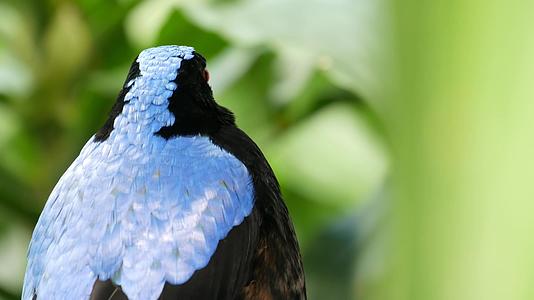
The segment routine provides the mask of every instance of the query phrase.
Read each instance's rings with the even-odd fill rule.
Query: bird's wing
[[[299,248],[293,226],[289,217],[287,208],[283,202],[278,182],[270,166],[258,147],[245,133],[236,127],[227,127],[226,130],[221,130],[211,137],[214,142],[230,152],[246,165],[254,181],[255,203],[254,209],[259,211],[260,217],[257,242],[251,264],[252,268],[248,284],[242,289],[241,299],[245,300],[266,299],[281,299],[306,300],[306,292],[304,274]]]
[[[82,218],[83,210],[77,210],[76,206],[83,195],[81,190],[74,188],[82,177],[79,171],[83,168],[84,158],[90,156],[98,146],[90,140],[82,150],[79,156],[71,165],[60,179],[51,193],[33,232],[28,253],[28,263],[24,280],[22,300],[37,299],[37,293],[51,296],[50,299],[68,299],[71,294],[73,298],[83,299],[84,292],[90,291],[94,280],[88,266],[76,265],[75,270],[79,276],[68,276],[73,270],[74,265],[68,265],[73,261],[84,261],[86,254],[80,250],[83,244],[78,242],[84,240],[83,232],[76,220]],[[76,284],[78,288],[71,290],[64,288]]]
[[[252,265],[257,248],[259,215],[256,209],[252,214],[245,219],[242,223],[231,230],[227,237],[220,241],[215,252],[206,267],[196,271],[187,282],[177,285],[166,283],[158,300],[176,300],[219,299],[240,299],[244,287],[248,284],[252,274]],[[111,281],[96,281],[90,300],[128,300],[122,289]]]
[[[104,282],[110,279],[130,299],[155,299],[163,292],[162,296],[179,294],[181,299],[187,299],[188,293],[193,293],[196,300],[201,292],[221,299],[218,295],[233,295],[246,278],[248,259],[257,235],[257,219],[253,211],[254,193],[250,177],[245,166],[233,156],[210,142],[209,137],[179,137],[161,145],[151,143],[151,149],[158,154],[142,155],[128,148],[116,150],[121,154],[116,157],[109,156],[114,147],[103,142],[95,146],[86,146],[78,158],[59,181],[42,214],[32,238],[24,289],[24,299],[31,299],[35,293],[40,299],[88,299],[98,279]]]

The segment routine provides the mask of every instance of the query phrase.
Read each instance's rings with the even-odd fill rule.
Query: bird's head
[[[206,59],[191,47],[181,46],[161,46],[143,50],[133,62],[125,82],[111,113],[109,118],[103,128],[96,134],[95,139],[101,141],[108,139],[110,135],[123,133],[131,136],[135,135],[158,135],[165,138],[180,135],[192,135],[208,133],[226,124],[233,124],[234,120],[232,113],[217,104],[213,97],[212,91],[208,83],[210,76],[206,68]]]

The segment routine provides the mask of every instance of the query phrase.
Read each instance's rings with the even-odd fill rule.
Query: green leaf
[[[33,80],[31,72],[27,66],[15,57],[12,52],[5,49],[0,46],[0,93],[20,97],[30,93]]]
[[[207,67],[211,75],[210,84],[215,93],[222,93],[238,81],[252,66],[258,57],[260,53],[257,49],[249,49],[234,47],[229,47],[222,52],[213,59],[213,60],[209,62]]]
[[[375,68],[375,60],[382,48],[378,39],[382,27],[378,12],[380,1],[356,0],[334,0],[330,1],[314,0],[296,0],[292,1],[278,0],[259,0],[257,1],[245,1],[227,5],[208,5],[203,2],[178,2],[178,6],[182,7],[197,23],[219,33],[237,45],[250,47],[261,44],[267,44],[276,49],[285,57],[311,57],[309,65],[326,70],[335,82],[370,99],[376,96],[379,84]]]
[[[0,104],[0,150],[8,145],[5,144],[16,134],[19,129],[19,121],[12,110],[4,105]]]
[[[140,48],[145,48],[153,45],[157,38],[161,29],[174,9],[175,4],[171,1],[165,0],[156,0],[152,1],[146,1],[142,2],[133,9],[128,16],[125,23],[125,28],[128,36],[134,45]]]
[[[32,15],[26,11],[23,11],[8,3],[0,3],[0,49],[3,48],[9,49],[13,55],[17,57],[22,62],[28,64],[34,61],[37,48],[34,42],[35,33],[33,27],[35,20],[33,20]]]
[[[45,34],[46,72],[43,76],[58,80],[71,77],[84,66],[86,65],[90,55],[92,46],[91,35],[88,25],[76,7],[70,4],[65,3],[60,6],[56,12],[53,20]]]
[[[0,259],[3,265],[0,269],[0,286],[8,292],[15,294],[19,294],[22,286],[26,264],[26,256],[24,255],[27,251],[31,233],[28,228],[27,228],[16,222],[5,226],[3,232],[0,236]],[[3,219],[5,219],[6,215],[2,215]]]
[[[218,102],[232,110],[236,116],[237,124],[257,140],[261,140],[269,129],[273,124],[271,119],[273,112],[273,107],[267,100],[267,96],[270,85],[272,81],[272,66],[273,56],[269,53],[260,56],[249,69],[245,69],[247,72],[239,71],[244,75],[231,86],[220,93],[217,91],[214,92]],[[224,74],[212,72],[212,77],[224,76]]]
[[[366,122],[362,115],[351,106],[346,104],[335,104],[323,109],[311,117],[292,127],[282,136],[269,146],[268,153],[271,162],[281,181],[306,198],[329,205],[338,206],[351,206],[367,196],[382,183],[387,167],[387,159],[384,147],[377,135]]]

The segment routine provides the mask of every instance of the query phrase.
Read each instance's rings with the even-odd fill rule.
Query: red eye
[[[210,77],[210,76],[209,72],[205,69],[204,68],[203,76],[206,81],[209,81]]]

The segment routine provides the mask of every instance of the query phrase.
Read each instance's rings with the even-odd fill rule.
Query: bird
[[[22,296],[23,300],[65,299],[114,300],[120,299],[139,300],[161,299],[298,300],[307,299],[302,260],[295,231],[274,172],[259,148],[249,136],[237,127],[233,113],[216,102],[209,84],[210,75],[206,67],[206,59],[192,47],[168,45],[145,49],[135,58],[107,120],[88,141],[54,187],[35,226],[29,246]]]

